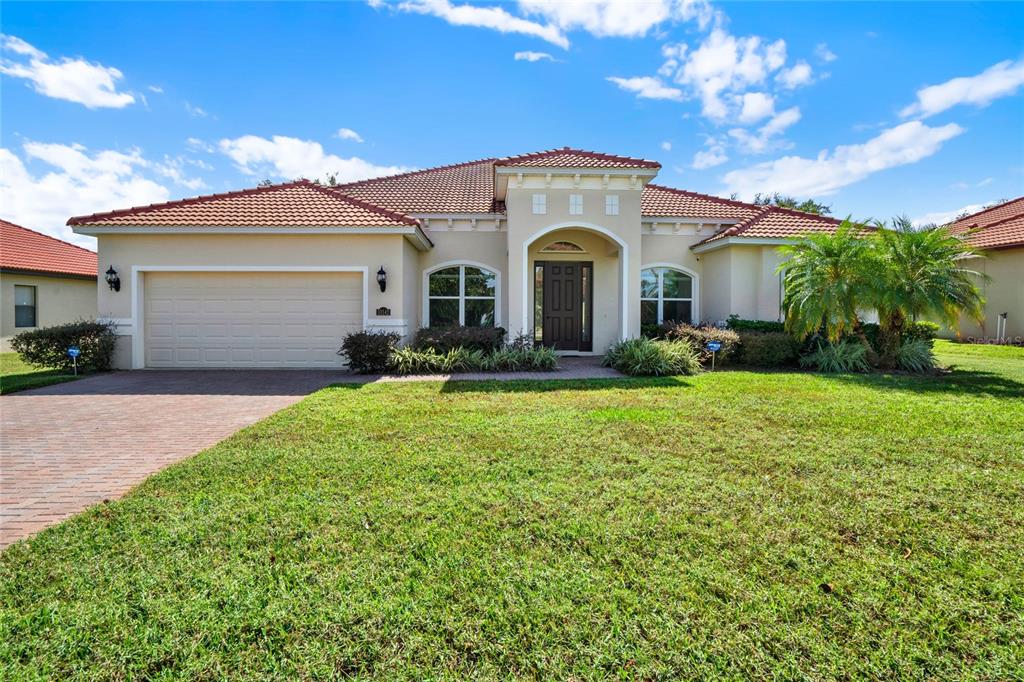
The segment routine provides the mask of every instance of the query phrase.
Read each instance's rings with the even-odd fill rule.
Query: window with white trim
[[[569,194],[569,215],[583,215],[583,194]]]
[[[538,215],[546,214],[546,194],[540,193],[532,194],[532,210],[533,214]]]
[[[683,271],[667,267],[656,267],[642,270],[641,275],[641,325],[656,325],[668,321],[693,322],[693,278]]]
[[[25,285],[14,285],[15,327],[37,327],[36,312],[36,287]]]
[[[428,303],[426,324],[430,327],[462,326],[477,327],[491,327],[495,325],[497,274],[488,270],[468,265],[446,267],[428,275]]]
[[[619,195],[606,195],[605,198],[606,203],[605,210],[606,215],[619,215]]]

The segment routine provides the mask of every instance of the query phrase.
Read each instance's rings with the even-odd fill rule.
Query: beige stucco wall
[[[987,303],[984,308],[985,318],[981,324],[969,319],[962,320],[958,331],[960,336],[993,339],[997,333],[998,314],[1008,312],[1005,337],[1024,337],[1024,247],[991,251],[986,259],[971,259],[969,267],[974,270],[987,275],[991,281],[979,283]],[[957,330],[946,330],[943,336],[954,336]]]
[[[506,197],[508,220],[508,303],[510,336],[532,331],[532,310],[530,306],[534,255],[528,256],[527,270],[523,272],[523,244],[530,244],[538,233],[546,232],[538,241],[548,242],[557,239],[557,234],[551,229],[583,230],[595,235],[615,249],[616,268],[601,267],[603,273],[618,272],[620,248],[615,240],[624,244],[628,308],[625,324],[627,336],[640,335],[639,278],[642,258],[641,243],[640,182],[633,183],[623,178],[611,178],[608,188],[592,189],[586,186],[574,187],[572,177],[553,178],[549,186],[544,176],[526,176],[522,188],[511,182]],[[601,317],[595,307],[594,352],[603,352],[610,341],[621,337],[623,326],[620,298],[616,289],[615,302],[618,310],[614,316]],[[547,194],[547,209],[545,214],[535,216],[532,209],[532,196],[535,192]],[[619,198],[619,215],[605,215],[605,198],[606,194],[617,194]],[[583,194],[583,214],[569,215],[569,194]],[[595,272],[595,284],[608,275]],[[595,302],[599,298],[595,290]]]
[[[407,240],[400,234],[370,235],[354,234],[275,234],[271,235],[177,234],[160,235],[144,234],[107,234],[98,236],[98,251],[101,272],[112,264],[120,275],[122,284],[120,292],[113,292],[102,282],[98,287],[98,305],[94,310],[102,317],[114,320],[121,335],[129,337],[139,333],[139,321],[133,318],[133,267],[162,266],[215,268],[221,266],[287,269],[306,267],[366,267],[369,276],[367,310],[369,327],[393,329],[407,335],[409,323],[406,319],[408,296],[406,292],[413,254],[406,249]],[[116,366],[123,368],[131,366],[130,340],[122,339],[115,357]],[[388,276],[387,290],[382,294],[376,282],[376,272],[383,265]],[[391,309],[391,317],[375,318],[374,311],[382,305]],[[144,284],[144,273],[138,278]],[[412,288],[416,287],[414,276]]]
[[[21,332],[73,321],[79,319],[95,319],[97,312],[97,293],[95,280],[9,273],[0,273],[0,341],[0,351],[5,352],[10,350],[9,342],[11,337]],[[36,317],[37,327],[15,327],[15,308],[14,285],[36,286]]]
[[[773,245],[730,245],[700,254],[703,278],[701,290],[703,321],[715,322],[724,320],[733,313],[742,318],[773,321],[781,320],[781,279],[777,271],[778,265],[784,258]]]

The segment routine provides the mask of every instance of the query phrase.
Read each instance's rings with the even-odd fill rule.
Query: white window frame
[[[569,194],[569,215],[583,215],[583,194]]]
[[[619,195],[615,194],[609,194],[605,196],[605,215],[619,215]]]
[[[650,301],[657,301],[657,324],[662,324],[664,320],[664,301],[687,301],[691,303],[691,315],[690,324],[695,324],[700,320],[699,311],[699,279],[697,274],[688,268],[676,264],[664,263],[652,263],[641,266],[641,302]],[[691,294],[690,298],[664,297],[664,288],[663,273],[664,269],[674,270],[691,278]],[[656,298],[642,296],[642,279],[644,271],[654,269],[657,274],[657,288],[658,294]]]
[[[480,269],[494,275],[495,279],[495,284],[493,300],[495,304],[494,311],[494,327],[501,327],[501,272],[491,266],[474,261],[458,260],[438,264],[423,272],[423,304],[422,317],[424,327],[430,327],[430,300],[459,300],[459,327],[465,326],[465,300],[492,300],[491,296],[465,296],[465,267]],[[455,267],[459,267],[459,296],[431,296],[429,289],[429,279],[431,275],[439,271]]]
[[[14,284],[14,312],[15,328],[20,329],[33,329],[38,328],[39,324],[38,295],[38,287],[35,285]],[[31,291],[32,302],[31,306],[33,313],[33,325],[17,325],[17,309],[20,307],[30,307],[24,304],[18,305],[18,289],[23,289]]]
[[[542,215],[546,214],[546,194],[542,193],[534,193],[532,196],[532,211],[534,215]]]

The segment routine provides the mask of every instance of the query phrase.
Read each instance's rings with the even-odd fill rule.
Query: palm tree
[[[965,258],[981,256],[980,252],[942,227],[923,230],[915,229],[906,217],[893,219],[894,229],[881,229],[876,234],[872,255],[868,262],[871,306],[878,311],[880,323],[879,340],[882,367],[894,367],[904,328],[908,322],[927,316],[951,326],[956,326],[962,314],[978,320],[982,318],[984,301],[976,282],[985,280],[986,276],[967,268]]]
[[[779,265],[778,271],[784,273],[784,308],[786,329],[801,340],[823,328],[829,340],[835,342],[849,332],[855,333],[870,350],[870,345],[861,328],[858,313],[872,289],[869,279],[871,256],[871,242],[863,236],[863,226],[855,224],[848,218],[840,224],[835,233],[812,233],[778,249],[789,258]]]

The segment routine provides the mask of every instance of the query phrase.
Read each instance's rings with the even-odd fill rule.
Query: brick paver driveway
[[[118,497],[156,471],[212,445],[245,426],[295,402],[325,385],[353,379],[340,371],[141,371],[118,372],[0,397],[0,548],[106,499]]]

